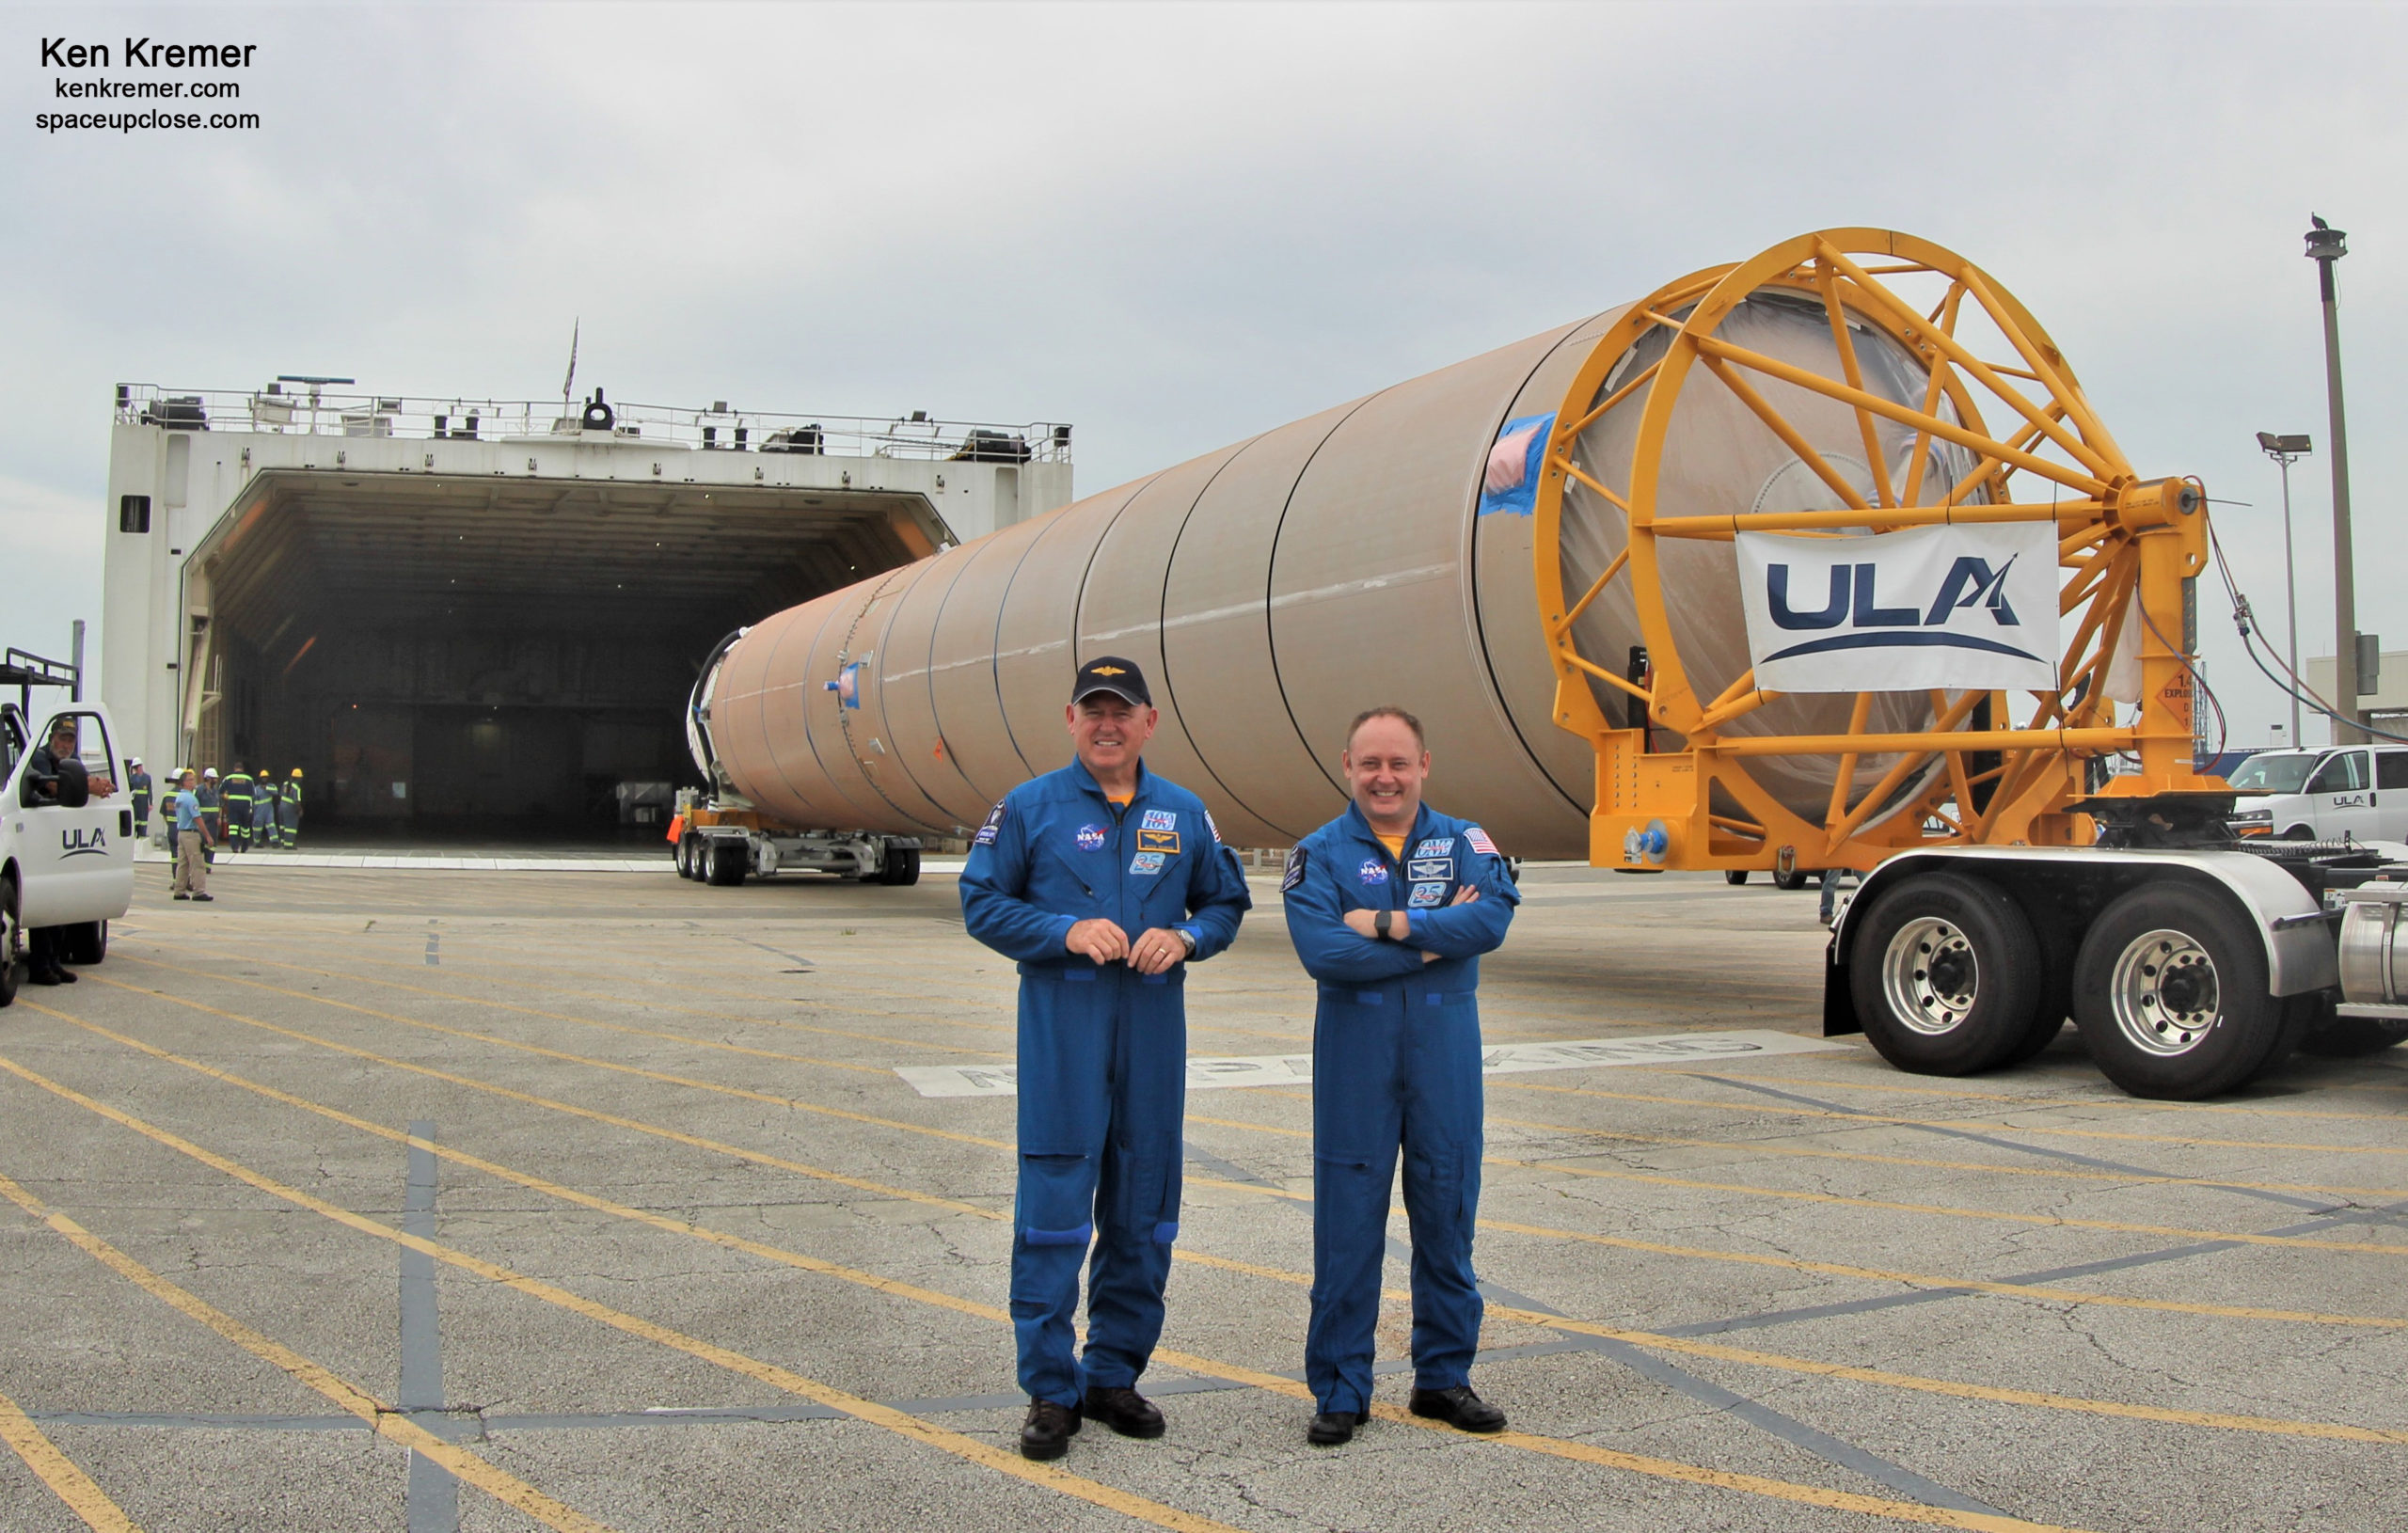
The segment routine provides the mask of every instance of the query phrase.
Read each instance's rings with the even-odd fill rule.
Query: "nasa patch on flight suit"
[[[1080,827],[1075,833],[1075,842],[1080,850],[1086,851],[1101,850],[1106,844],[1109,835],[1103,827],[1090,823]]]
[[[1140,851],[1134,855],[1129,868],[1131,874],[1136,876],[1158,876],[1165,863],[1165,854],[1153,851]]]
[[[1283,893],[1299,887],[1305,878],[1308,857],[1302,845],[1291,848],[1281,884]]]
[[[1432,881],[1413,884],[1408,898],[1408,909],[1427,909],[1438,907],[1443,903],[1447,885],[1446,881]]]
[[[974,846],[994,846],[1006,811],[1006,802],[999,799],[974,837]]]
[[[1358,875],[1360,882],[1367,886],[1385,884],[1388,879],[1388,868],[1385,862],[1375,858],[1364,859],[1360,865]]]

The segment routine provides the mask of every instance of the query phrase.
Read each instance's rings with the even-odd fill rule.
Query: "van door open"
[[[18,802],[6,807],[26,824],[19,854],[25,860],[20,909],[26,927],[42,927],[109,919],[124,911],[131,898],[133,873],[130,797],[119,785],[120,773],[104,719],[95,710],[69,707],[50,717],[34,737],[38,749],[63,721],[76,728],[76,751],[91,786],[86,803],[71,807],[38,790],[28,775],[20,779]]]

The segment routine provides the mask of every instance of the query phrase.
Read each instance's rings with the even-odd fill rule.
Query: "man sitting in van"
[[[61,798],[62,763],[82,761],[77,748],[78,727],[72,717],[55,719],[47,741],[31,753],[23,782],[36,803],[56,804]],[[76,983],[78,976],[64,967],[60,955],[59,927],[32,927],[27,929],[27,955],[30,982],[49,986]],[[87,778],[89,798],[105,798],[116,792],[113,781],[104,774]]]

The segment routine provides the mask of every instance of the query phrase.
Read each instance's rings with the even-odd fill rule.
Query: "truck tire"
[[[906,887],[917,884],[920,875],[921,851],[914,849],[889,849],[885,854],[883,866],[878,881],[886,886]]]
[[[15,878],[12,875],[0,875],[0,1008],[13,1004],[19,983],[20,950],[23,944],[23,930],[19,921],[19,903]]]
[[[2268,1064],[2298,1011],[2271,994],[2262,939],[2250,924],[2207,889],[2162,879],[2131,890],[2111,904],[2093,925],[2074,967],[2075,1017],[2092,1058],[2111,1081],[2134,1097],[2195,1100],[2234,1089]]]
[[[108,924],[105,920],[64,925],[60,931],[60,945],[63,961],[79,965],[95,965],[104,961],[108,943]]]
[[[1806,870],[1794,868],[1788,873],[1774,872],[1772,881],[1776,888],[1783,891],[1794,892],[1805,889],[1812,875]]]
[[[681,837],[675,847],[676,869],[681,877],[690,880],[699,880],[702,876],[700,854],[707,843],[704,838],[689,831]]]
[[[2061,1035],[2071,1015],[2072,977],[2082,932],[2046,917],[2032,923],[2041,954],[2037,1001],[2027,1033],[1999,1062],[2001,1068],[2022,1064],[2043,1052]]]
[[[747,874],[751,849],[744,841],[730,837],[714,837],[705,844],[706,881],[712,886],[730,887],[741,885]]]
[[[1749,869],[1732,869],[1725,872],[1726,883],[1732,886],[1744,886],[1749,880]]]
[[[1850,987],[1858,1018],[1874,1048],[1895,1067],[1917,1073],[1962,1076],[1993,1067],[2029,1039],[2042,997],[2042,949],[2028,919],[2012,898],[1992,885],[1956,873],[1931,873],[1909,877],[1882,893],[1863,917],[1851,947]]]

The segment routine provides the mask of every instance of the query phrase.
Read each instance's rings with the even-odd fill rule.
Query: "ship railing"
[[[231,430],[325,436],[504,441],[625,442],[673,449],[1006,463],[1069,463],[1071,428],[1056,422],[995,423],[932,419],[924,412],[883,418],[730,409],[722,401],[706,409],[608,401],[606,416],[590,402],[507,401],[344,392],[306,386],[274,385],[253,391],[184,389],[147,384],[120,384],[116,390],[114,415],[119,424],[152,424],[171,430]]]

